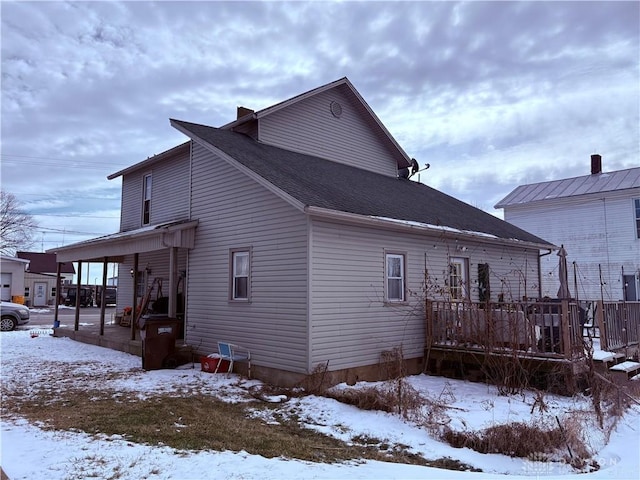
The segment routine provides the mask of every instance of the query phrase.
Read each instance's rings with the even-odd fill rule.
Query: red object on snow
[[[200,356],[201,370],[209,373],[215,373],[220,359],[218,355],[214,354],[209,356]],[[227,373],[229,366],[229,360],[222,360],[218,369],[218,373]]]

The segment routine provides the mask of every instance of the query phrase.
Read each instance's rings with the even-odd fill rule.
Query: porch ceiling
[[[198,224],[198,220],[185,220],[144,227],[136,230],[117,233],[47,250],[47,253],[56,253],[57,262],[70,262],[74,261],[93,262],[103,262],[106,256],[110,262],[121,262],[124,256],[139,253],[161,250],[173,247],[182,248],[193,248],[195,241],[195,230]]]

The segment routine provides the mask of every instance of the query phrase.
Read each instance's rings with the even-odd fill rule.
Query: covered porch
[[[140,337],[136,327],[140,317],[152,310],[154,303],[161,303],[163,312],[169,317],[182,320],[182,339],[184,335],[184,308],[186,295],[187,253],[194,246],[197,221],[184,220],[155,225],[118,233],[50,250],[46,253],[55,253],[58,265],[65,262],[77,262],[76,286],[80,290],[83,264],[102,263],[101,293],[105,295],[107,283],[107,264],[118,263],[118,275],[117,310],[122,317],[127,309],[132,311],[125,328],[105,315],[105,298],[100,303],[100,321],[97,331],[81,331],[80,295],[76,296],[76,308],[73,329],[66,328],[62,331],[56,332],[56,336],[71,336],[77,340],[90,339],[97,335],[98,339],[86,342],[107,346],[118,344],[121,350],[138,354]],[[56,289],[58,297],[54,313],[54,330],[60,328],[58,313],[61,290],[61,277],[58,271]]]

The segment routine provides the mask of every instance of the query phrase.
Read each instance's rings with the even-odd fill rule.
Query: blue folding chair
[[[234,362],[239,361],[246,361],[248,364],[248,378],[251,378],[251,355],[249,350],[245,348],[228,342],[220,341],[218,343],[219,359],[215,371],[217,374],[223,361],[227,360],[229,367],[228,365],[227,376],[232,372]]]

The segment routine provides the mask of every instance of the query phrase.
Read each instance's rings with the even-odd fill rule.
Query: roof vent
[[[602,159],[601,155],[597,154],[592,154],[591,157],[591,175],[603,173],[602,172]]]
[[[343,112],[341,104],[335,101],[331,101],[330,104],[330,110],[333,116],[337,118],[340,118]]]

